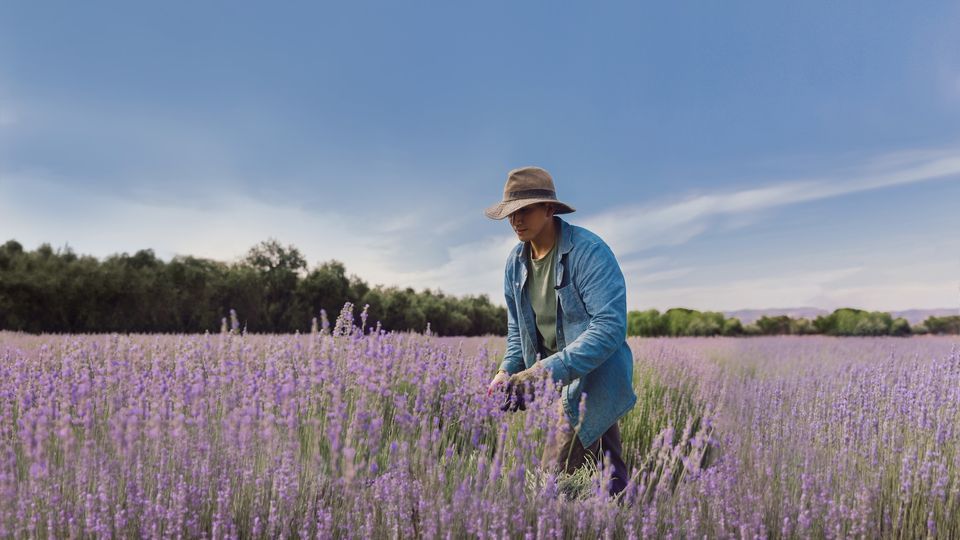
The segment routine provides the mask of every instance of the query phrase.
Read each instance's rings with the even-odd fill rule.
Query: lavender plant
[[[592,461],[571,475],[544,472],[539,456],[559,413],[544,381],[524,411],[502,412],[499,396],[487,396],[486,384],[503,351],[502,338],[447,338],[368,327],[365,308],[357,326],[349,303],[330,326],[324,312],[307,335],[261,335],[242,332],[235,312],[217,335],[26,335],[0,332],[0,538],[162,537],[263,538],[642,538],[960,537],[959,455],[957,441],[960,363],[956,337],[900,339],[819,337],[632,339],[638,405],[619,421],[631,482],[617,501],[605,495],[610,469]]]

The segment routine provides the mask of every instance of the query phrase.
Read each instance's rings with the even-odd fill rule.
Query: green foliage
[[[800,335],[817,333],[817,330],[811,321],[804,318],[794,319],[786,315],[778,316],[762,316],[754,323],[756,328],[754,335]]]
[[[907,336],[911,334],[911,328],[909,323],[905,318],[900,317],[893,320],[890,329],[890,335],[897,336]]]
[[[816,334],[817,332],[813,324],[813,322],[805,318],[798,319],[792,319],[790,323],[790,333],[796,335]]]
[[[889,313],[879,312],[872,312],[851,308],[841,308],[826,316],[818,316],[814,322],[814,326],[820,333],[838,336],[869,336],[892,335],[893,321],[892,317]]]
[[[690,319],[690,322],[687,328],[687,334],[695,336],[711,336],[720,335],[724,327],[724,316],[718,312],[703,312],[694,314]]]
[[[758,327],[756,323],[751,323],[743,326],[743,336],[756,336],[761,335],[761,331],[759,327]]]
[[[664,315],[667,335],[674,336],[680,336],[685,334],[692,318],[693,310],[682,308],[673,308],[666,311]]]
[[[916,325],[911,328],[911,333],[914,335],[924,335],[929,334],[929,329],[922,322],[921,324]]]
[[[654,309],[643,311],[630,311],[628,314],[628,335],[651,337],[665,335],[665,322],[658,310]]]
[[[785,315],[779,316],[763,316],[755,322],[761,334],[766,335],[789,334],[791,319]]]
[[[740,320],[736,318],[726,318],[723,323],[723,329],[722,334],[725,336],[733,336],[740,335],[744,332],[744,328]]]
[[[253,246],[241,261],[230,263],[180,255],[165,263],[149,249],[109,256],[102,260],[87,256],[78,256],[68,247],[55,250],[46,243],[29,253],[14,239],[0,245],[0,329],[33,332],[190,332],[217,331],[232,308],[237,312],[241,326],[252,332],[288,332],[311,329],[311,322],[324,309],[332,318],[337,316],[347,301],[354,305],[356,321],[364,304],[369,304],[367,327],[375,326],[378,321],[385,330],[424,331],[428,322],[435,335],[506,334],[506,309],[490,303],[486,295],[458,298],[427,290],[419,293],[410,288],[371,286],[355,275],[348,275],[342,262],[332,259],[311,270],[299,250],[270,239]]]
[[[947,316],[941,317],[931,316],[924,321],[923,325],[927,332],[934,334],[960,334],[960,316]]]
[[[711,336],[724,335],[729,336],[740,335],[743,331],[743,327],[737,318],[726,319],[720,312],[704,312],[683,308],[672,308],[661,314],[655,309],[643,311],[632,311],[628,313],[628,335],[648,337],[665,336]]]
[[[628,313],[628,335],[647,337],[672,336],[716,336],[800,335],[821,334],[837,336],[907,336],[926,333],[945,334],[960,334],[960,316],[942,317],[930,317],[923,324],[912,327],[905,318],[894,319],[889,313],[868,311],[851,308],[841,308],[828,315],[817,317],[814,321],[804,318],[792,318],[786,315],[760,317],[757,321],[744,325],[737,318],[724,318],[720,312],[703,312],[682,308],[673,308],[661,314],[658,310],[632,311]]]

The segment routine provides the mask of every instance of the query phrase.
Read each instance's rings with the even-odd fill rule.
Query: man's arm
[[[569,343],[561,350],[541,361],[554,382],[561,382],[565,385],[597,368],[613,354],[626,337],[626,289],[623,275],[612,251],[603,241],[588,246],[588,251],[581,259],[581,266],[571,278],[576,280],[587,311],[591,316],[587,327],[573,342]]]
[[[504,370],[509,374],[513,374],[525,369],[525,364],[523,360],[523,355],[517,318],[515,298],[514,297],[514,283],[510,279],[505,267],[504,278],[504,294],[507,307],[507,343],[503,361],[499,366],[500,370]],[[508,259],[507,268],[511,264],[514,256],[512,251]]]

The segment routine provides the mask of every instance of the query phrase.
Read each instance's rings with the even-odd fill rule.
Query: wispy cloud
[[[712,228],[718,219],[739,218],[752,212],[894,186],[928,181],[960,175],[960,150],[935,152],[925,151],[898,153],[880,157],[859,168],[820,178],[778,182],[772,185],[727,192],[699,194],[678,201],[647,205],[629,205],[585,217],[578,222],[603,236],[620,258],[656,246],[682,244]]]

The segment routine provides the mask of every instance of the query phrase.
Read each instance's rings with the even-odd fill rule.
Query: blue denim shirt
[[[571,224],[555,215],[554,219],[559,231],[557,243],[559,250],[555,269],[557,301],[557,352],[541,360],[555,383],[562,382],[561,397],[566,414],[573,427],[579,422],[579,404],[582,393],[586,393],[584,418],[578,436],[584,447],[589,447],[615,422],[635,405],[637,397],[633,389],[633,356],[626,339],[626,290],[624,277],[612,250],[598,235],[582,227]],[[500,368],[512,374],[532,366],[536,361],[537,349],[535,315],[526,293],[527,270],[524,261],[529,255],[529,242],[518,242],[506,260],[504,286],[508,317],[507,345]]]

